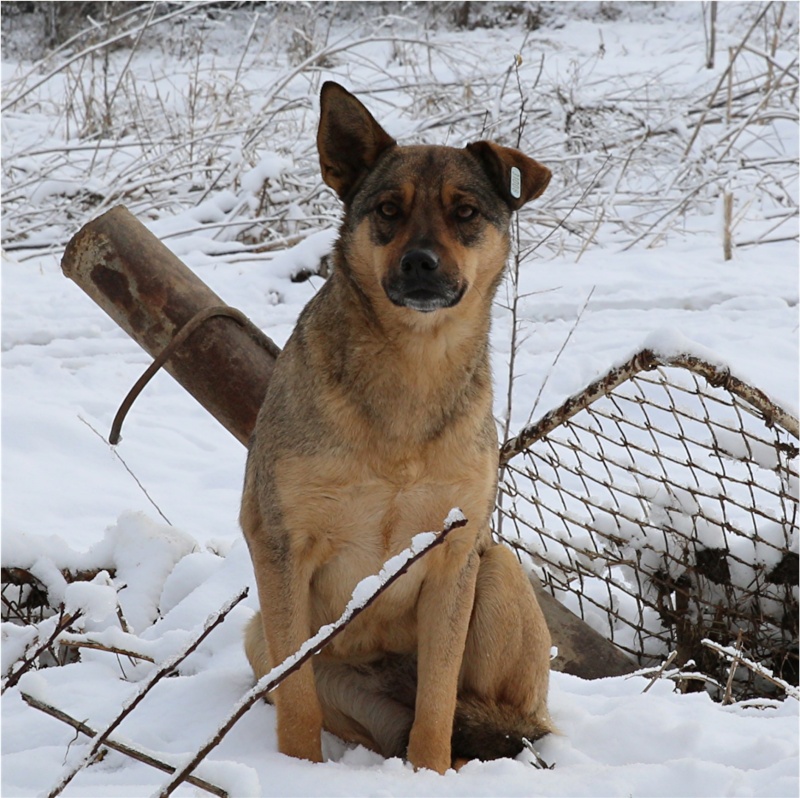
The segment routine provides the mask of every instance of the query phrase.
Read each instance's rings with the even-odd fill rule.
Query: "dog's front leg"
[[[265,547],[252,552],[256,575],[265,636],[270,653],[271,663],[274,667],[296,652],[310,636],[310,588],[311,574],[304,571],[298,557],[290,551],[282,551],[278,557]],[[311,661],[307,662],[295,673],[287,677],[274,692],[273,698],[277,713],[277,730],[279,750],[284,754],[317,762],[322,762],[321,743],[322,713],[316,690]]]
[[[431,569],[424,582],[419,596],[417,617],[418,635],[418,681],[414,721],[409,738],[408,759],[416,768],[428,768],[443,774],[451,765],[451,742],[459,676],[474,598],[479,556],[473,550],[465,557],[456,555],[455,551],[441,551],[441,562]],[[451,548],[458,549],[458,543]]]

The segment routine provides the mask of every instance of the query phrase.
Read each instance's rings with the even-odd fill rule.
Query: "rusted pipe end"
[[[62,273],[75,282],[125,331],[154,358],[158,357],[187,323],[210,308],[225,306],[224,302],[123,206],[117,206],[85,225],[68,243],[61,262]],[[163,367],[241,442],[247,445],[259,411],[279,348],[247,319],[239,322],[220,317],[211,319],[171,354]]]

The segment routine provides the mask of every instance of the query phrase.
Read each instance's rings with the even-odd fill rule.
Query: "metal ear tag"
[[[510,172],[510,193],[513,198],[518,199],[521,197],[521,171],[516,167],[511,167]]]

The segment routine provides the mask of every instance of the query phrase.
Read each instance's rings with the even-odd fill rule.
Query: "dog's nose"
[[[437,255],[430,250],[424,249],[415,249],[407,252],[401,259],[400,266],[403,273],[409,275],[417,275],[434,271],[439,267],[439,259]]]

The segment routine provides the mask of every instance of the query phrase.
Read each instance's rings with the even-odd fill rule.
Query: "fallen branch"
[[[65,712],[39,700],[21,691],[21,697],[28,705],[65,723],[84,735],[94,738],[98,732],[86,724],[74,718]],[[167,773],[172,773],[176,770],[174,766],[160,760],[151,754],[129,744],[117,741],[108,737],[103,744],[108,748],[114,750],[140,762]],[[228,794],[225,790],[209,782],[193,776],[188,776],[186,781],[195,786],[221,798],[227,798]]]
[[[202,631],[190,645],[166,660],[143,684],[135,696],[123,706],[122,710],[112,722],[102,731],[94,735],[88,753],[75,765],[67,769],[58,782],[47,794],[47,798],[53,798],[61,793],[77,773],[93,761],[101,746],[105,744],[109,736],[135,708],[161,679],[171,672],[198,647],[203,640],[221,623],[232,609],[247,596],[248,589],[244,588],[207,619]]]
[[[158,794],[158,798],[167,798],[220,742],[240,718],[256,703],[277,687],[288,676],[294,672],[331,642],[353,620],[370,605],[416,562],[435,547],[443,542],[452,530],[465,526],[468,521],[458,510],[452,510],[439,534],[425,533],[415,536],[410,547],[388,561],[378,574],[366,578],[357,585],[347,606],[339,619],[334,623],[324,626],[295,653],[262,677],[251,690],[246,693],[213,737],[199,749],[187,764],[177,772]]]
[[[722,646],[708,639],[702,639],[702,644],[733,663],[737,663],[744,666],[757,675],[763,678],[782,689],[789,696],[800,701],[800,689],[777,677],[773,674],[771,670],[741,655],[741,651],[735,648]]]

